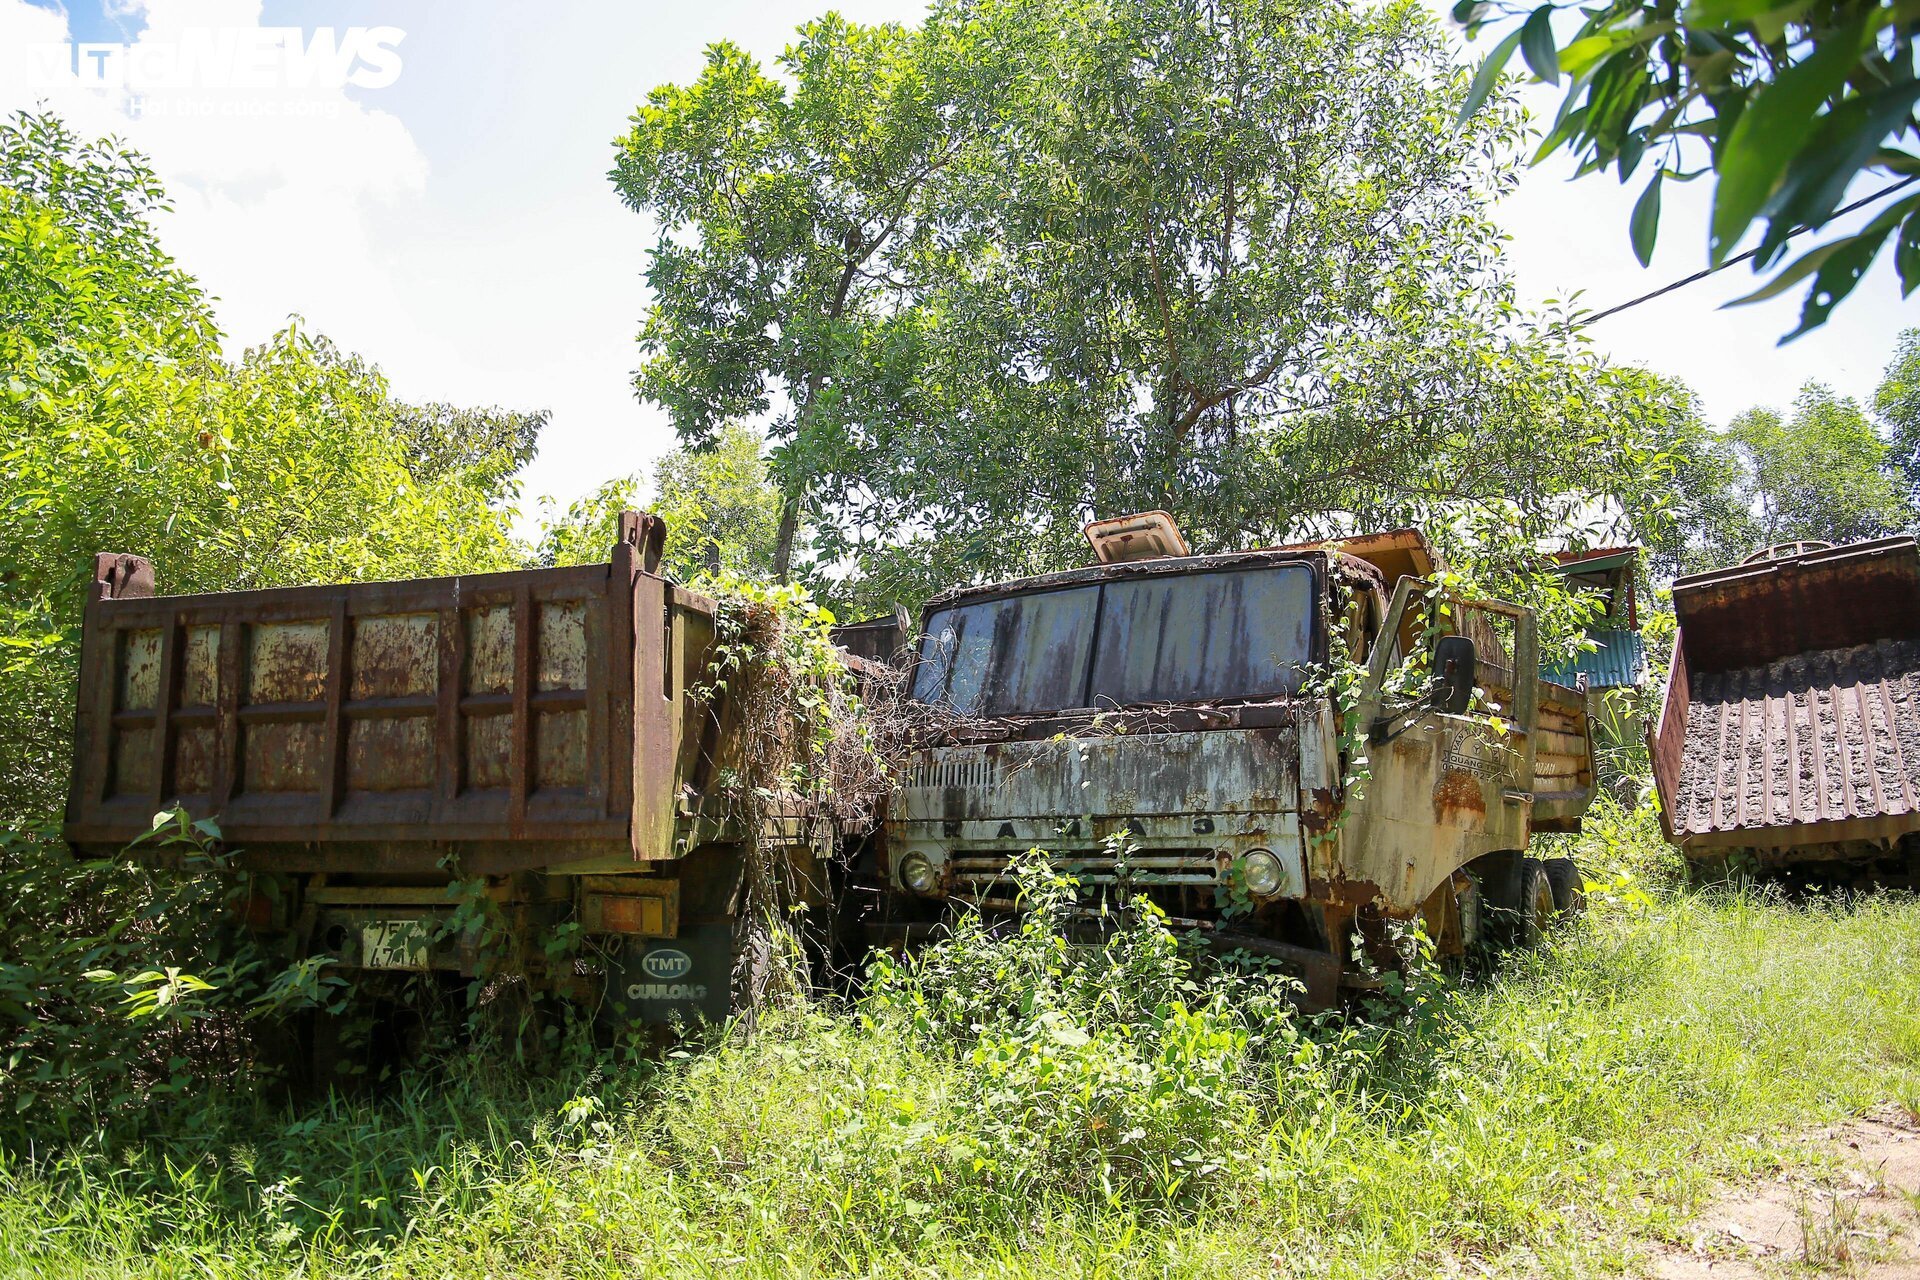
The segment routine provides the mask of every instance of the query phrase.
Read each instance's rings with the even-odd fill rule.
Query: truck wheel
[[[1574,859],[1566,856],[1544,860],[1545,873],[1551,887],[1556,911],[1569,916],[1577,916],[1585,910],[1584,878]]]
[[[1555,897],[1546,866],[1540,859],[1526,858],[1522,864],[1519,931],[1518,944],[1527,949],[1536,949],[1544,941],[1556,913]]]

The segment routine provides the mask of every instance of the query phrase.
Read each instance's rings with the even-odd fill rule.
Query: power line
[[[1668,284],[1658,289],[1603,311],[1581,318],[1580,325],[1588,325],[1665,295],[1755,257],[1760,252],[1757,248],[1736,256],[1719,265],[1702,270]],[[1834,211],[1822,225],[1881,199],[1920,180],[1920,173],[1897,181],[1882,189]],[[1788,233],[1787,240],[1802,234],[1812,228],[1802,226]]]

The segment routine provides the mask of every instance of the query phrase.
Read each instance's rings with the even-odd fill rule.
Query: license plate
[[[385,920],[366,923],[362,930],[362,964],[369,968],[402,969],[424,969],[428,967],[427,931],[422,922],[415,920]]]

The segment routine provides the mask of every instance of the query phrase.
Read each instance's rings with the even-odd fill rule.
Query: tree
[[[604,561],[617,540],[619,519],[624,512],[641,508],[642,477],[638,473],[610,479],[569,505],[564,512],[553,512],[554,501],[551,497],[541,499],[547,509],[531,560],[536,568],[590,564]]]
[[[736,424],[724,428],[711,448],[701,450],[682,448],[670,452],[656,465],[653,510],[666,520],[668,532],[664,561],[669,570],[685,578],[724,572],[750,578],[774,578],[783,511],[781,495],[772,483],[762,438],[749,428]],[[805,546],[807,531],[804,526],[788,536],[794,545]]]
[[[781,492],[773,485],[761,436],[735,423],[722,429],[708,448],[675,448],[656,463],[651,502],[642,500],[643,482],[639,475],[615,478],[569,506],[566,512],[544,519],[534,561],[545,566],[590,563],[604,559],[616,536],[620,513],[645,506],[666,521],[667,535],[662,564],[665,571],[686,582],[722,572],[750,578],[772,578],[783,505]],[[806,532],[803,526],[795,541],[804,546]]]
[[[831,403],[838,379],[885,377],[891,364],[889,336],[908,260],[930,248],[921,209],[927,184],[956,153],[958,126],[942,112],[926,35],[893,25],[864,27],[831,15],[806,25],[780,60],[791,90],[731,43],[716,44],[695,84],[656,88],[619,142],[612,180],[626,203],[657,218],[660,233],[646,277],[653,298],[640,338],[644,361],[635,381],[639,395],[668,409],[685,444],[704,448],[730,421],[761,416],[775,444],[774,469],[784,500],[772,568],[786,578],[802,511],[846,422]]]
[[[429,484],[445,476],[483,470],[508,478],[531,462],[537,450],[539,437],[551,418],[548,411],[522,412],[497,407],[471,408],[436,402],[422,405],[397,404],[393,406],[394,428],[407,467],[418,483]]]
[[[657,90],[622,149],[621,191],[662,219],[640,390],[700,430],[728,415],[770,415],[777,476],[809,494],[819,562],[859,566],[831,591],[878,605],[981,574],[1036,571],[1080,560],[1079,524],[1096,513],[1165,505],[1208,551],[1382,521],[1447,522],[1472,503],[1496,503],[1531,533],[1587,509],[1645,512],[1664,419],[1679,411],[1663,382],[1602,366],[1563,334],[1517,311],[1487,207],[1508,182],[1518,114],[1501,108],[1455,131],[1450,109],[1464,88],[1435,23],[1412,2],[1371,9],[1234,0],[1203,6],[1157,0],[1085,8],[1056,0],[945,0],[916,32],[815,23],[782,61],[798,84],[792,95],[722,48],[694,90]],[[891,103],[911,89],[913,111],[870,110],[845,147],[797,148],[779,141],[832,112],[799,112],[798,101]],[[653,173],[698,174],[707,204],[692,203]],[[765,371],[776,363],[789,408],[776,410]],[[827,51],[887,48],[884,61]]]
[[[1901,334],[1894,354],[1876,391],[1875,412],[1886,428],[1888,441],[1888,464],[1899,477],[1910,505],[1920,511],[1920,329],[1908,329]]]
[[[1670,467],[1669,498],[1661,520],[1643,522],[1636,532],[1646,551],[1645,569],[1651,581],[1734,563],[1754,548],[1760,537],[1746,488],[1742,461],[1721,430],[1707,424],[1693,395],[1676,385],[1674,392],[1688,407],[1674,422],[1665,450]]]
[[[1629,220],[1633,248],[1644,266],[1656,239],[1663,182],[1716,175],[1707,257],[1712,266],[1726,266],[1755,220],[1767,224],[1752,257],[1756,274],[1782,264],[1790,236],[1827,226],[1859,174],[1891,176],[1901,188],[1920,175],[1920,157],[1902,147],[1920,124],[1914,47],[1920,9],[1871,0],[1607,0],[1579,8],[1582,20],[1563,43],[1553,18],[1572,3],[1522,4],[1459,0],[1453,11],[1471,35],[1504,20],[1515,24],[1482,63],[1461,113],[1469,118],[1487,97],[1517,49],[1538,82],[1567,85],[1560,111],[1535,158],[1535,164],[1566,145],[1585,174],[1613,166],[1624,183],[1650,158],[1655,169]],[[1884,206],[1864,229],[1811,248],[1743,302],[1772,297],[1811,277],[1799,325],[1783,342],[1820,325],[1860,279],[1890,238],[1904,295],[1920,283],[1920,200],[1918,193]]]
[[[1725,438],[1742,468],[1736,490],[1753,516],[1753,544],[1760,547],[1795,540],[1855,541],[1899,531],[1913,521],[1913,509],[1888,472],[1888,451],[1858,403],[1811,381],[1801,390],[1789,418],[1772,409],[1751,409],[1728,425]]]

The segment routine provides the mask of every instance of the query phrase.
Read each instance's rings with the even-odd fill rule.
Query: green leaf
[[[1818,228],[1826,223],[1862,167],[1872,160],[1883,137],[1911,115],[1915,103],[1920,101],[1920,82],[1910,81],[1869,94],[1854,96],[1823,116],[1813,136],[1795,157],[1777,191],[1761,211],[1771,222],[1756,259],[1762,266],[1773,260],[1788,236],[1801,227]]]
[[[1893,229],[1893,223],[1878,220],[1866,230],[1840,243],[1838,250],[1827,258],[1816,275],[1803,307],[1801,321],[1797,328],[1779,340],[1782,345],[1825,323],[1832,309],[1851,292],[1868,269],[1886,237]]]
[[[1662,182],[1664,170],[1656,172],[1641,196],[1636,202],[1630,218],[1630,239],[1637,259],[1643,267],[1648,266],[1654,249],[1660,215]]]
[[[1474,115],[1497,84],[1500,76],[1521,38],[1523,28],[1511,33],[1488,55],[1475,75],[1457,118],[1457,123],[1464,123]]]
[[[1541,5],[1531,14],[1521,28],[1522,51],[1527,63],[1539,80],[1549,84],[1559,84],[1561,70],[1558,53],[1551,26],[1554,6],[1550,3]]]
[[[1634,130],[1621,139],[1617,160],[1619,180],[1623,183],[1632,175],[1644,153],[1648,142],[1648,133],[1644,130]]]
[[[1576,40],[1560,51],[1558,60],[1560,68],[1563,72],[1576,75],[1619,43],[1616,37],[1595,35]]]
[[[1767,300],[1779,295],[1816,270],[1844,241],[1818,247],[1788,266],[1763,287],[1749,294],[1722,304],[1722,309],[1744,306]]]
[[[1722,26],[1747,21],[1772,10],[1801,9],[1805,7],[1804,3],[1781,4],[1776,0],[1694,0],[1685,9],[1685,24],[1690,27]]]
[[[1779,340],[1782,345],[1825,323],[1832,309],[1852,291],[1871,263],[1885,239],[1900,222],[1920,209],[1920,195],[1891,206],[1860,232],[1817,247],[1785,269],[1762,289],[1723,305],[1727,307],[1745,305],[1775,297],[1809,275],[1815,278],[1805,302],[1799,326]]]
[[[1710,262],[1721,264],[1771,195],[1795,154],[1814,130],[1820,105],[1843,86],[1860,53],[1867,18],[1865,14],[1819,43],[1810,56],[1761,89],[1741,113],[1718,159],[1719,180],[1716,186],[1710,232]]]

